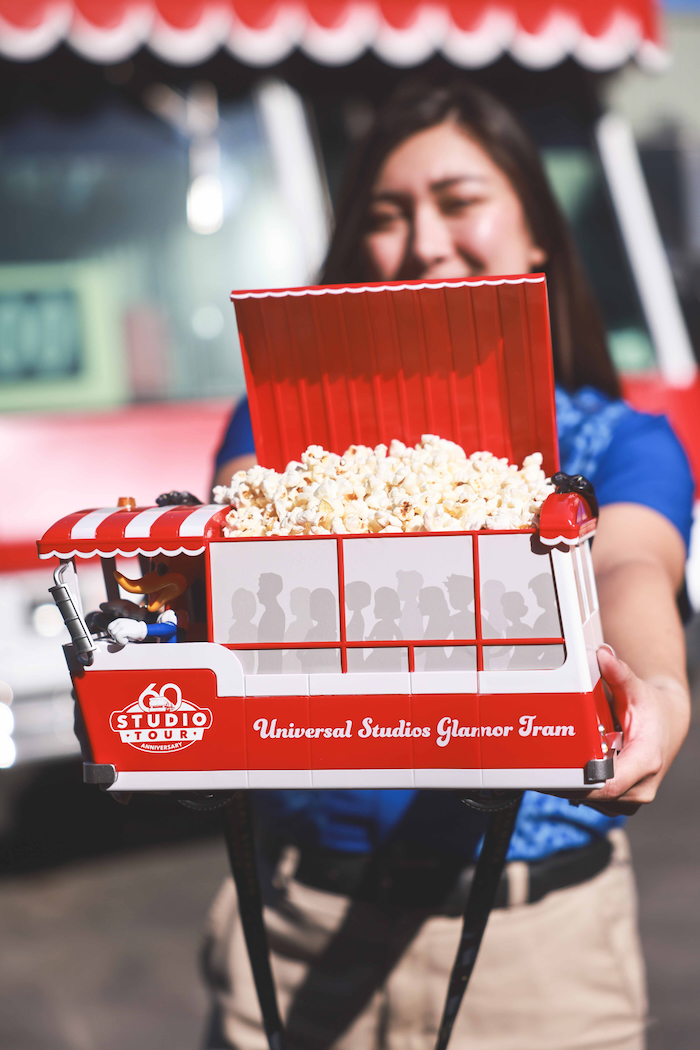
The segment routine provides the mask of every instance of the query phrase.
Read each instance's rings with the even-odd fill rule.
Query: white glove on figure
[[[110,623],[108,627],[109,633],[116,643],[121,645],[125,645],[129,642],[143,641],[147,636],[147,622],[135,620],[130,618],[117,618]]]

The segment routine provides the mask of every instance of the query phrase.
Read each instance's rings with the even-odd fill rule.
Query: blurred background
[[[344,164],[383,99],[403,78],[417,74],[438,82],[464,75],[488,87],[521,113],[541,149],[554,189],[573,227],[588,273],[604,313],[611,353],[634,406],[669,413],[700,478],[700,21],[700,0],[618,0],[592,5],[583,0],[324,1],[69,0],[0,0],[0,716],[0,1046],[18,1050],[147,1050],[197,1046],[206,1008],[195,957],[206,908],[227,867],[214,816],[191,813],[155,796],[123,807],[82,783],[60,618],[47,593],[53,565],[38,566],[35,541],[58,517],[80,508],[112,505],[123,495],[147,505],[167,489],[188,489],[207,501],[215,451],[243,382],[230,290],[310,283],[323,259]],[[700,912],[696,890],[700,861],[694,802],[700,740],[695,726],[656,803],[631,821],[651,990],[650,1050],[696,1050],[700,1029]],[[690,605],[700,609],[700,541],[694,538],[688,572]],[[700,690],[700,631],[696,617],[688,626],[690,674]],[[100,569],[81,567],[83,596],[99,587]]]

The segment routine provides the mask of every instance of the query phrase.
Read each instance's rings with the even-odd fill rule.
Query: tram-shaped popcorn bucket
[[[75,612],[74,641],[66,651],[85,729],[85,779],[115,791],[265,788],[518,788],[569,789],[600,786],[613,774],[612,756],[619,745],[594,654],[602,639],[590,550],[595,521],[589,503],[575,492],[548,496],[537,528],[505,531],[226,537],[222,532],[227,509],[218,505],[135,507],[131,503],[72,514],[51,527],[39,543],[40,557],[61,559],[58,599]],[[339,453],[351,444],[416,443],[425,432],[519,462],[539,450],[548,476],[559,468],[545,277],[527,277],[241,292],[234,293],[258,462],[280,470],[312,443]],[[177,644],[90,639],[82,620],[78,583],[81,559],[101,557],[108,597],[119,597],[114,559],[138,555],[144,572],[183,577],[187,586],[173,603],[179,626]]]

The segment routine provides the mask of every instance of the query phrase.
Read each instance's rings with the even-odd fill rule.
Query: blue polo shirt
[[[620,502],[638,503],[658,511],[676,527],[687,547],[690,539],[694,486],[686,455],[665,417],[640,413],[588,386],[572,394],[556,389],[557,418],[562,471],[583,474],[593,483],[600,506]],[[369,852],[391,837],[399,837],[440,853],[472,859],[485,827],[485,817],[462,804],[455,792],[403,790],[319,790],[256,792],[256,805],[261,821],[289,841],[353,852]],[[528,790],[524,797],[508,853],[508,860],[536,860],[564,850],[583,846],[624,822],[624,818],[608,818],[586,806],[572,806],[567,800]],[[247,400],[243,399],[236,408],[216,459],[217,467],[238,456],[255,452]]]

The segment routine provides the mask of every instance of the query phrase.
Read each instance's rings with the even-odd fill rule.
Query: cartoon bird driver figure
[[[100,605],[100,612],[90,612],[85,620],[91,632],[106,635],[122,646],[129,642],[155,641],[173,643],[187,631],[191,634],[189,610],[194,613],[194,633],[204,626],[205,615],[202,611],[202,558],[180,554],[171,556],[158,555],[151,560],[150,570],[139,579],[131,579],[115,570],[113,576],[121,588],[130,594],[146,596],[146,603],[137,604],[127,599],[114,598]],[[188,492],[170,492],[158,497],[155,503],[159,506],[193,505],[201,502]]]
[[[176,600],[182,596],[191,582],[187,577],[190,566],[177,564],[193,560],[178,556],[171,558],[159,556],[153,560],[154,568],[140,579],[132,580],[118,571],[114,571],[114,577],[121,587],[131,594],[147,595],[147,613],[152,615],[143,618],[143,606],[133,606],[140,614],[138,618],[131,615],[119,616],[107,624],[108,633],[119,644],[123,645],[129,642],[143,641],[147,638],[155,638],[163,642],[177,642],[178,613],[181,621],[187,615],[184,609],[178,610],[175,606],[179,604]],[[124,612],[131,613],[132,603],[124,603]],[[187,626],[181,622],[180,627]]]

